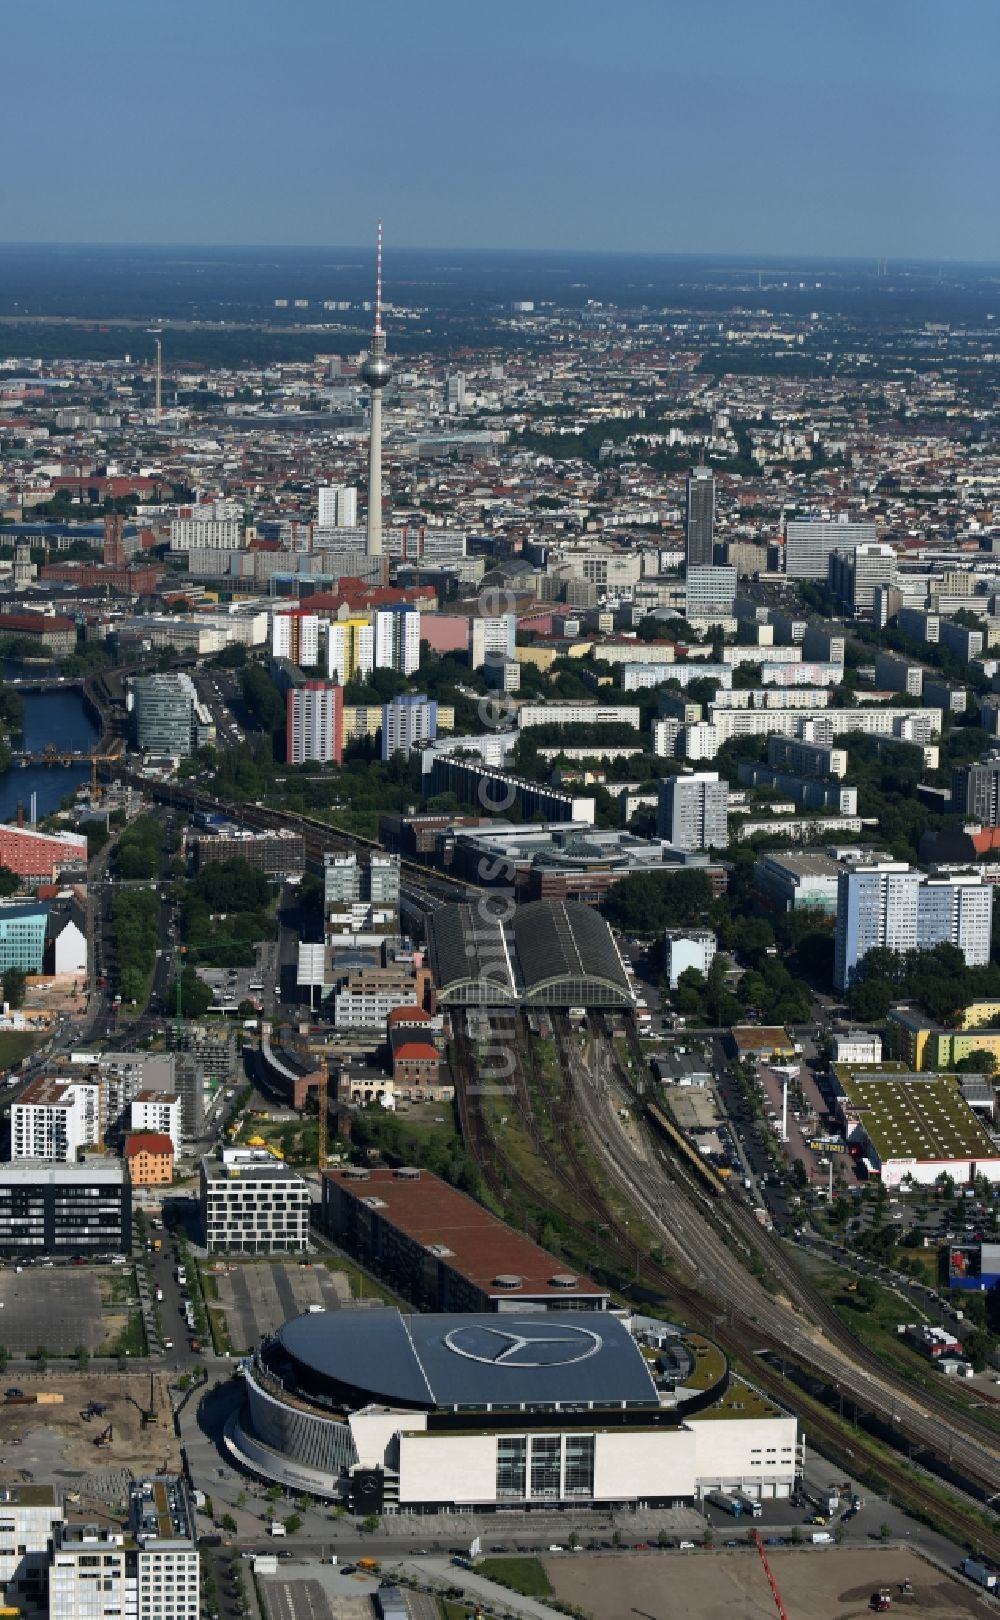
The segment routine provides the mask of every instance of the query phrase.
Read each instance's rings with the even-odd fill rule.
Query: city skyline
[[[8,17],[9,59],[38,63],[44,74],[16,75],[7,100],[12,126],[31,133],[3,184],[8,241],[302,246],[368,242],[378,213],[395,247],[747,254],[898,258],[979,263],[1000,260],[1000,227],[982,204],[991,187],[990,157],[1000,131],[989,72],[1000,42],[1000,16],[982,0],[970,0],[961,30],[927,3],[868,6],[849,0],[829,17],[777,0],[751,15],[727,0],[699,12],[629,0],[620,16],[621,54],[609,53],[603,14],[591,0],[532,9],[514,0],[501,35],[476,13],[447,0],[416,13],[395,3],[372,16],[300,0],[280,31],[263,1],[203,9],[185,0],[154,20],[117,0],[96,0],[84,15],[54,0]],[[152,86],[161,87],[160,118],[150,117]],[[331,63],[322,85],[308,64]],[[37,117],[40,81],[50,114]]]

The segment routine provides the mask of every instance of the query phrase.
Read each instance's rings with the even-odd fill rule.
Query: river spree
[[[86,712],[80,692],[71,691],[24,695],[24,729],[22,737],[13,739],[14,746],[38,753],[51,743],[58,748],[90,750],[99,739],[99,732]],[[28,815],[32,792],[37,794],[36,814],[39,820],[58,808],[62,799],[90,778],[89,765],[21,767],[15,763],[0,776],[0,822],[14,819],[19,801]]]

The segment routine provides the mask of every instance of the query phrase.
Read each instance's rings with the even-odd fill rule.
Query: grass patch
[[[0,1035],[0,1071],[6,1071],[20,1063],[33,1052],[40,1043],[42,1037],[22,1031],[2,1031]]]
[[[378,1300],[383,1303],[395,1303],[395,1296],[376,1283],[354,1263],[347,1257],[324,1255],[321,1262],[330,1272],[343,1273],[347,1278],[353,1300]]]
[[[477,1562],[475,1568],[477,1573],[501,1585],[530,1597],[544,1598],[552,1595],[553,1589],[539,1559],[531,1557],[488,1557]]]
[[[125,1355],[131,1358],[144,1358],[148,1353],[148,1348],[141,1311],[130,1311],[123,1326],[115,1339],[107,1342],[98,1349],[98,1355],[115,1357]]]

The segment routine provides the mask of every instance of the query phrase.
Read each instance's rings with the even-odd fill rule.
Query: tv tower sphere
[[[392,378],[392,368],[390,362],[384,353],[370,352],[362,363],[360,374],[362,382],[371,389],[380,389],[385,387]]]

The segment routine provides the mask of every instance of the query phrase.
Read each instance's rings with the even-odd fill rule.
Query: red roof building
[[[169,1135],[153,1132],[129,1134],[125,1144],[125,1157],[128,1164],[131,1181],[134,1186],[170,1185],[173,1177],[174,1145]]]
[[[607,1309],[610,1295],[590,1279],[573,1274],[561,1262],[523,1235],[514,1231],[468,1196],[425,1169],[341,1167],[323,1174],[322,1207],[325,1229],[341,1244],[426,1310],[490,1312],[521,1308]]]

